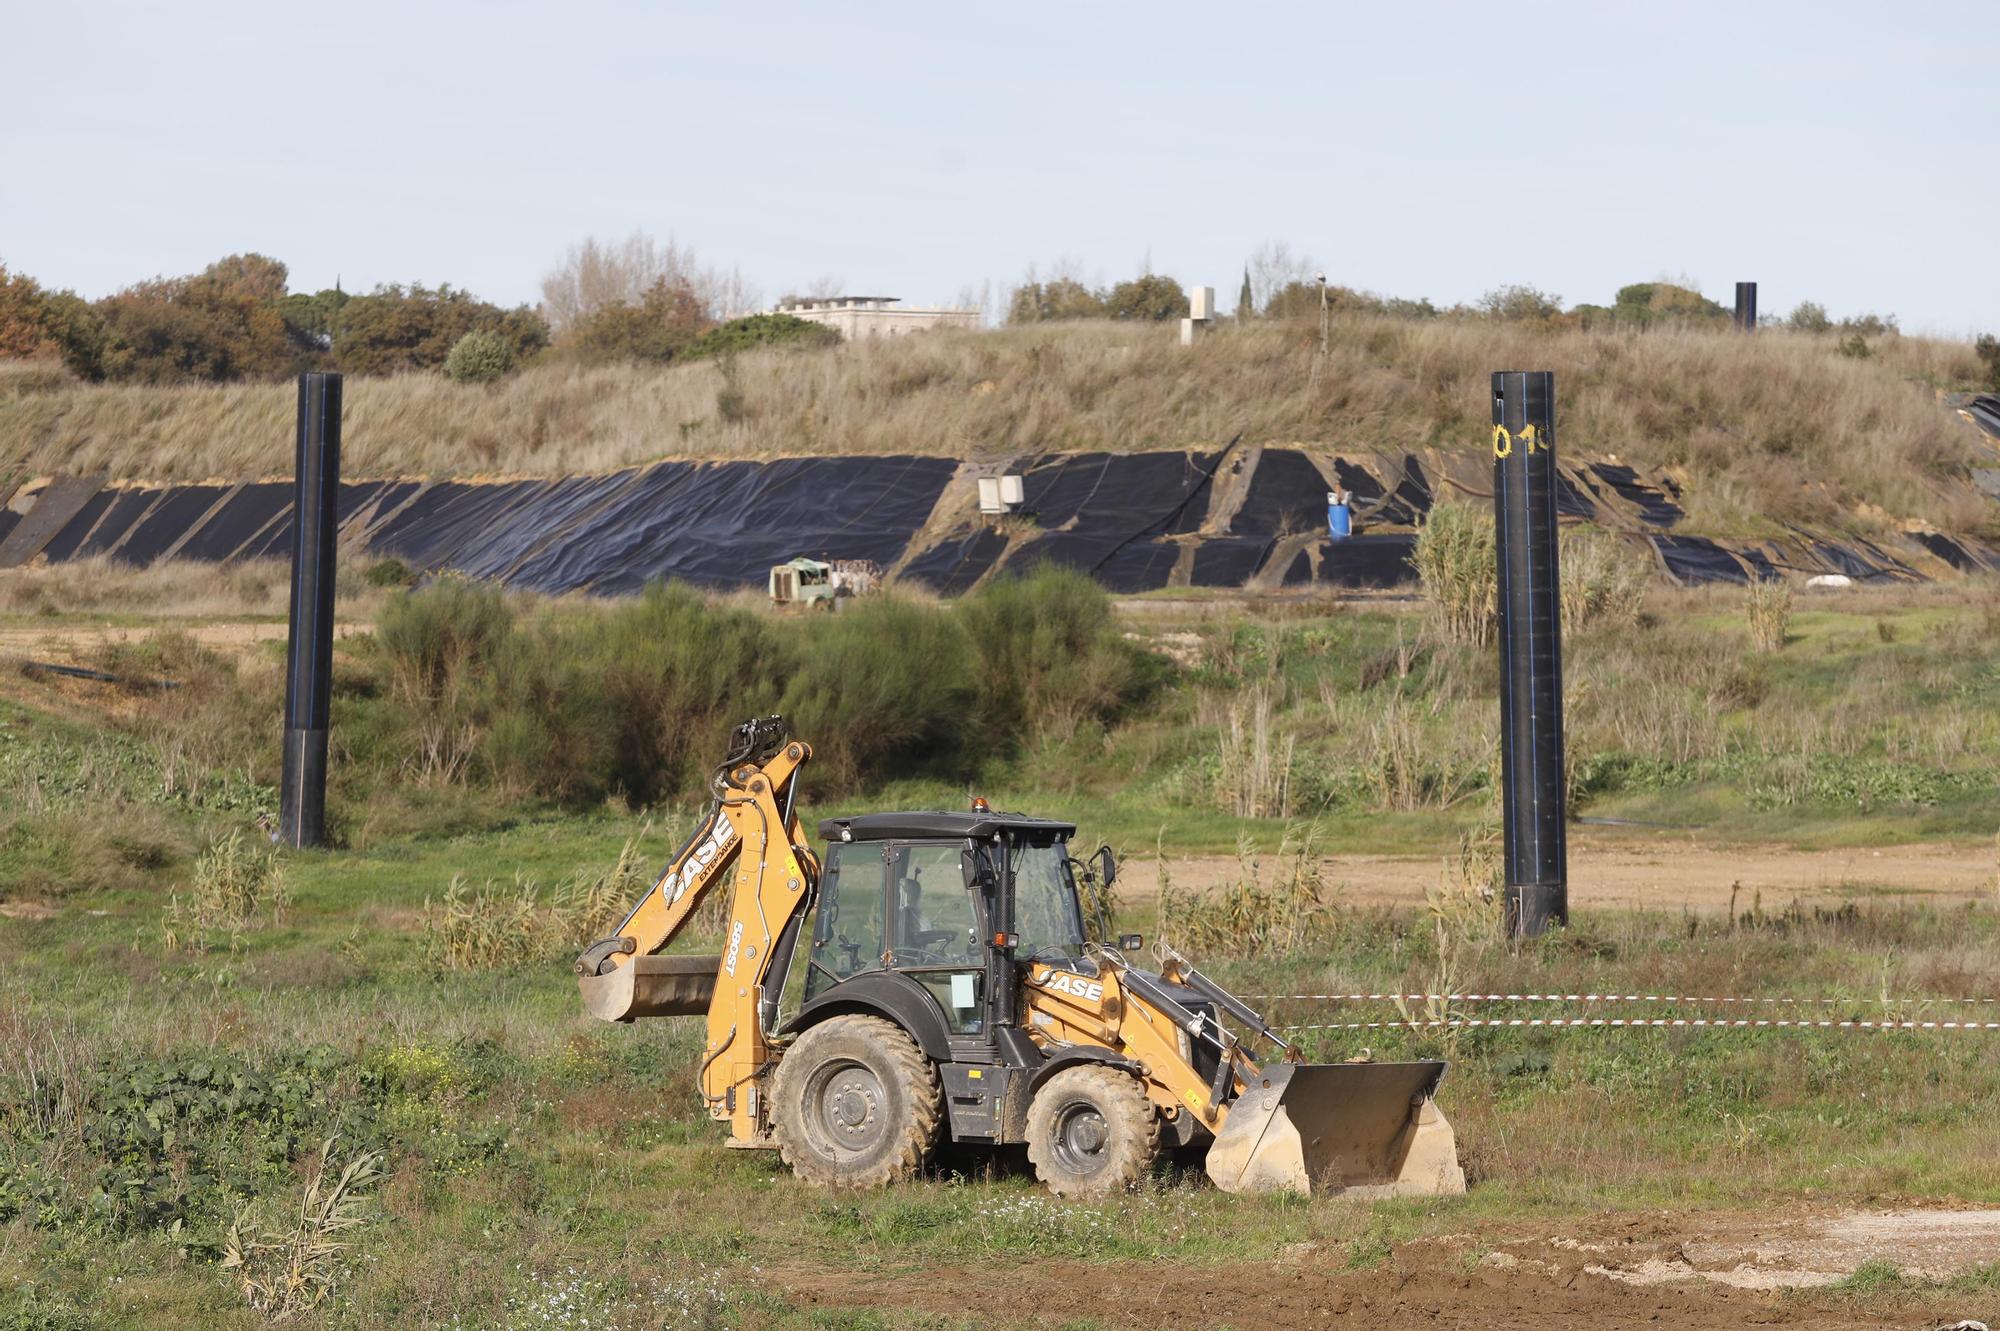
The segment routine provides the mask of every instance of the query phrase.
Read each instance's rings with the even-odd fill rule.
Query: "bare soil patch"
[[[772,1278],[807,1306],[895,1308],[962,1316],[971,1311],[1053,1325],[1084,1318],[1112,1326],[1151,1328],[1184,1323],[1304,1327],[1353,1316],[1359,1324],[1512,1328],[1674,1326],[1702,1330],[1758,1325],[1808,1325],[1824,1328],[1939,1325],[1992,1314],[1993,1297],[1919,1289],[1864,1296],[1825,1289],[1871,1259],[1943,1277],[1974,1271],[2000,1253],[2000,1212],[1901,1211],[1798,1218],[1794,1216],[1651,1214],[1582,1221],[1569,1232],[1503,1237],[1462,1234],[1401,1244],[1384,1264],[1353,1271],[1341,1244],[1300,1244],[1276,1260],[1204,1267],[1136,1262],[989,1264],[897,1271],[833,1272],[804,1265],[776,1270]]]
[[[1795,900],[1812,905],[1882,897],[1934,906],[1994,896],[1995,866],[1992,846],[1926,843],[1869,849],[1798,850],[1785,846],[1705,844],[1697,840],[1645,841],[1603,837],[1577,827],[1569,846],[1569,892],[1572,908],[1719,912],[1750,909],[1755,902],[1774,912]],[[1324,881],[1339,888],[1340,901],[1359,907],[1422,905],[1426,889],[1438,883],[1442,863],[1438,858],[1339,853],[1317,859]],[[1177,887],[1212,890],[1239,880],[1244,870],[1235,856],[1198,856],[1168,860],[1167,869]],[[1120,867],[1119,892],[1126,901],[1145,903],[1158,899],[1159,865],[1136,857]],[[1285,866],[1266,856],[1260,868],[1267,883]]]

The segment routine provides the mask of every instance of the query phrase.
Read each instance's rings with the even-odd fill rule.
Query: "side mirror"
[[[1141,950],[1144,945],[1143,935],[1134,933],[1121,935],[1119,939],[1119,949],[1128,952]]]
[[[1115,879],[1117,871],[1117,863],[1115,855],[1109,845],[1105,844],[1100,846],[1093,858],[1099,883],[1103,888],[1109,888]]]

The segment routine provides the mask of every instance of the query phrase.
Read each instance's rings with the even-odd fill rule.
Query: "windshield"
[[[1084,935],[1064,844],[1054,840],[1038,844],[1012,838],[1008,842],[1008,872],[1013,884],[1014,930],[1020,938],[1016,956],[1027,961],[1080,957]]]

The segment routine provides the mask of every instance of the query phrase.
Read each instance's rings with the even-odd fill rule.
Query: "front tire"
[[[1038,1090],[1030,1107],[1027,1128],[1028,1154],[1042,1183],[1058,1196],[1100,1195],[1134,1188],[1151,1170],[1160,1150],[1160,1118],[1142,1083],[1130,1073],[1102,1065],[1082,1065],[1058,1071]]]
[[[775,1135],[782,1157],[801,1180],[820,1187],[857,1189],[883,1186],[916,1176],[934,1149],[943,1110],[937,1072],[912,1039],[893,1023],[873,1016],[836,1016],[802,1033],[781,1059],[771,1092]]]

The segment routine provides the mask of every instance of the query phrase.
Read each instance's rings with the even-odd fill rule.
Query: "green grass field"
[[[0,1328],[255,1326],[290,1270],[307,1325],[897,1328],[1042,1324],[1033,1298],[1004,1309],[884,1308],[879,1289],[957,1272],[1085,1263],[1130,1286],[1165,1266],[1257,1274],[1300,1259],[1359,1280],[1421,1266],[1427,1241],[1471,1260],[1500,1237],[1571,1232],[1579,1216],[1722,1212],[1754,1215],[1895,1204],[2000,1205],[2000,1032],[1391,1029],[1301,1032],[1309,1057],[1444,1055],[1454,1064],[1442,1096],[1474,1186],[1464,1199],[1372,1204],[1227,1197],[1180,1173],[1129,1199],[1058,1204],[1009,1155],[948,1154],[931,1180],[880,1194],[832,1197],[799,1187],[769,1153],[726,1151],[693,1092],[694,1022],[607,1027],[582,1015],[568,970],[572,941],[611,921],[559,918],[557,884],[609,870],[630,838],[655,865],[694,810],[682,791],[648,809],[620,799],[568,802],[482,775],[420,781],[397,755],[413,722],[376,642],[343,643],[335,849],[278,856],[281,878],[193,929],[217,840],[271,813],[275,648],[218,655],[169,640],[92,657],[188,678],[170,693],[68,683],[10,670],[0,691]],[[1420,606],[1389,604],[1137,618],[1120,627],[1174,657],[1143,704],[964,769],[819,787],[805,813],[957,803],[974,787],[1000,805],[1066,815],[1133,856],[1231,854],[1246,835],[1268,852],[1309,825],[1328,850],[1385,849],[1440,863],[1490,825],[1490,661],[1423,636]],[[1982,587],[1802,605],[1781,652],[1750,652],[1740,606],[1726,595],[1656,596],[1640,623],[1572,635],[1570,682],[1580,810],[1701,825],[1716,843],[1821,845],[1989,836],[2000,817],[1992,732],[1994,619]],[[1741,916],[1598,912],[1532,947],[1510,948],[1467,897],[1403,911],[1344,906],[1336,891],[1305,903],[1304,943],[1274,952],[1220,936],[1202,961],[1246,994],[1552,990],[1829,998],[1799,1014],[1843,1020],[1994,1018],[1995,1007],[1945,1008],[1909,996],[2000,999],[2000,913],[1991,899],[1943,909],[1882,896],[1821,910],[1766,900]],[[442,967],[437,902],[456,875],[501,902],[533,883],[538,903],[507,964]],[[1869,1318],[1988,1300],[1992,1271],[1941,1283],[1871,1269],[1840,1290],[1777,1296],[1785,1317]],[[327,1140],[333,1168],[372,1162],[349,1197],[329,1199],[323,1252],[293,1261],[301,1203]],[[1422,1016],[1677,1016],[1658,1004],[1539,1009],[1470,1003]],[[1283,999],[1265,1005],[1286,1023],[1394,1020],[1398,1010]],[[1128,902],[1119,926],[1177,936],[1197,920]],[[1091,1324],[1157,1325],[1138,1304],[1107,1303]],[[1258,726],[1284,778],[1255,777]],[[1193,1324],[1248,1326],[1256,1317],[1208,1308]]]

